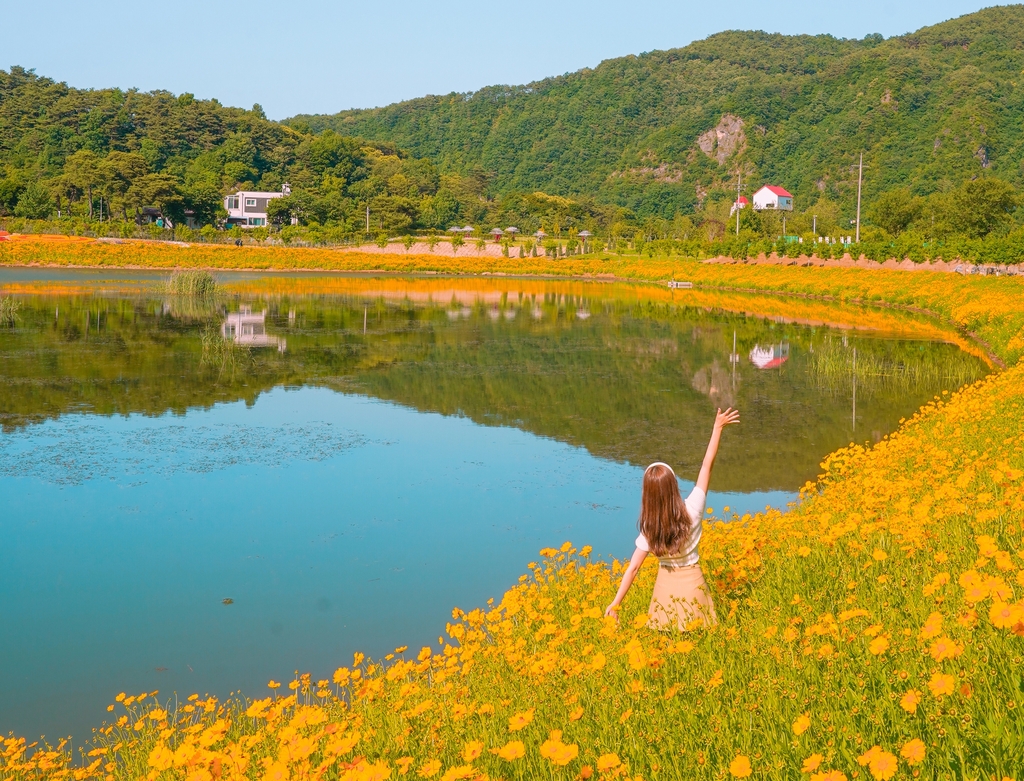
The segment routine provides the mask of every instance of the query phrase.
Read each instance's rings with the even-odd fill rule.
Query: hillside
[[[1024,141],[1024,49],[1024,5],[991,8],[899,37],[856,40],[729,31],[679,49],[608,60],[594,68],[522,86],[492,86],[473,93],[429,96],[377,109],[288,119],[292,127],[389,140],[417,157],[431,158],[442,171],[486,177],[491,195],[541,191],[566,196],[585,195],[668,219],[706,203],[733,197],[737,172],[752,186],[767,181],[782,183],[795,194],[798,210],[823,196],[851,212],[857,179],[851,168],[859,151],[866,151],[865,197],[907,185],[918,196],[945,189],[985,173],[1020,185],[1024,176],[1021,164]]]

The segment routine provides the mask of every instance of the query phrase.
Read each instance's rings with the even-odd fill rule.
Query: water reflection
[[[789,346],[788,342],[781,342],[781,343],[764,347],[758,344],[753,347],[749,354],[749,359],[751,363],[759,369],[763,370],[781,367],[789,358]]]
[[[878,439],[932,395],[984,374],[984,361],[941,341],[947,334],[927,321],[900,322],[885,312],[890,335],[834,330],[822,322],[875,326],[860,310],[804,310],[788,317],[761,317],[774,302],[703,294],[618,287],[518,282],[361,280],[331,278],[271,287],[264,279],[235,284],[214,306],[193,307],[145,289],[22,289],[18,327],[0,329],[0,594],[0,660],[0,733],[87,734],[120,689],[260,694],[266,681],[302,668],[324,678],[356,649],[380,656],[400,644],[430,644],[453,605],[472,606],[507,589],[540,546],[572,539],[618,556],[629,554],[643,464],[666,459],[691,480],[696,474],[715,406],[738,406],[745,413],[717,464],[711,505],[752,510],[788,502],[826,454],[865,429]]]
[[[272,346],[277,348],[278,352],[284,352],[287,344],[286,339],[267,334],[265,326],[266,310],[254,314],[250,306],[243,306],[236,312],[227,314],[220,327],[221,334],[224,339],[232,341],[238,345],[248,347],[263,347]],[[289,312],[289,319],[294,320],[293,313]]]

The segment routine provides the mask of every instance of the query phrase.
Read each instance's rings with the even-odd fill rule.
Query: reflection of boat
[[[777,345],[771,345],[764,347],[757,345],[750,351],[749,358],[752,364],[760,369],[767,369],[779,367],[789,359],[789,346],[788,342],[783,342]]]
[[[268,335],[265,328],[265,310],[254,315],[249,307],[241,307],[239,312],[227,314],[221,326],[221,333],[224,338],[243,346],[262,347],[275,346],[279,352],[284,352],[286,348],[286,340],[282,338]]]

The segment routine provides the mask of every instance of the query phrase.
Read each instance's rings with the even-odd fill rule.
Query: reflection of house
[[[250,307],[241,307],[239,312],[228,314],[221,326],[221,333],[224,338],[232,341],[239,345],[257,347],[276,346],[279,352],[284,352],[286,348],[286,339],[268,335],[265,329],[265,311],[256,314],[252,314]]]
[[[772,345],[765,347],[756,344],[749,354],[749,359],[753,365],[760,369],[767,369],[779,367],[788,360],[789,354],[789,345],[786,341],[777,345]]]

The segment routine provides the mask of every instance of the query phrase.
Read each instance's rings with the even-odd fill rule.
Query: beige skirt
[[[660,566],[658,572],[649,609],[649,626],[656,629],[670,629],[674,626],[680,631],[687,631],[701,625],[713,625],[718,623],[711,595],[699,564],[675,568]]]

